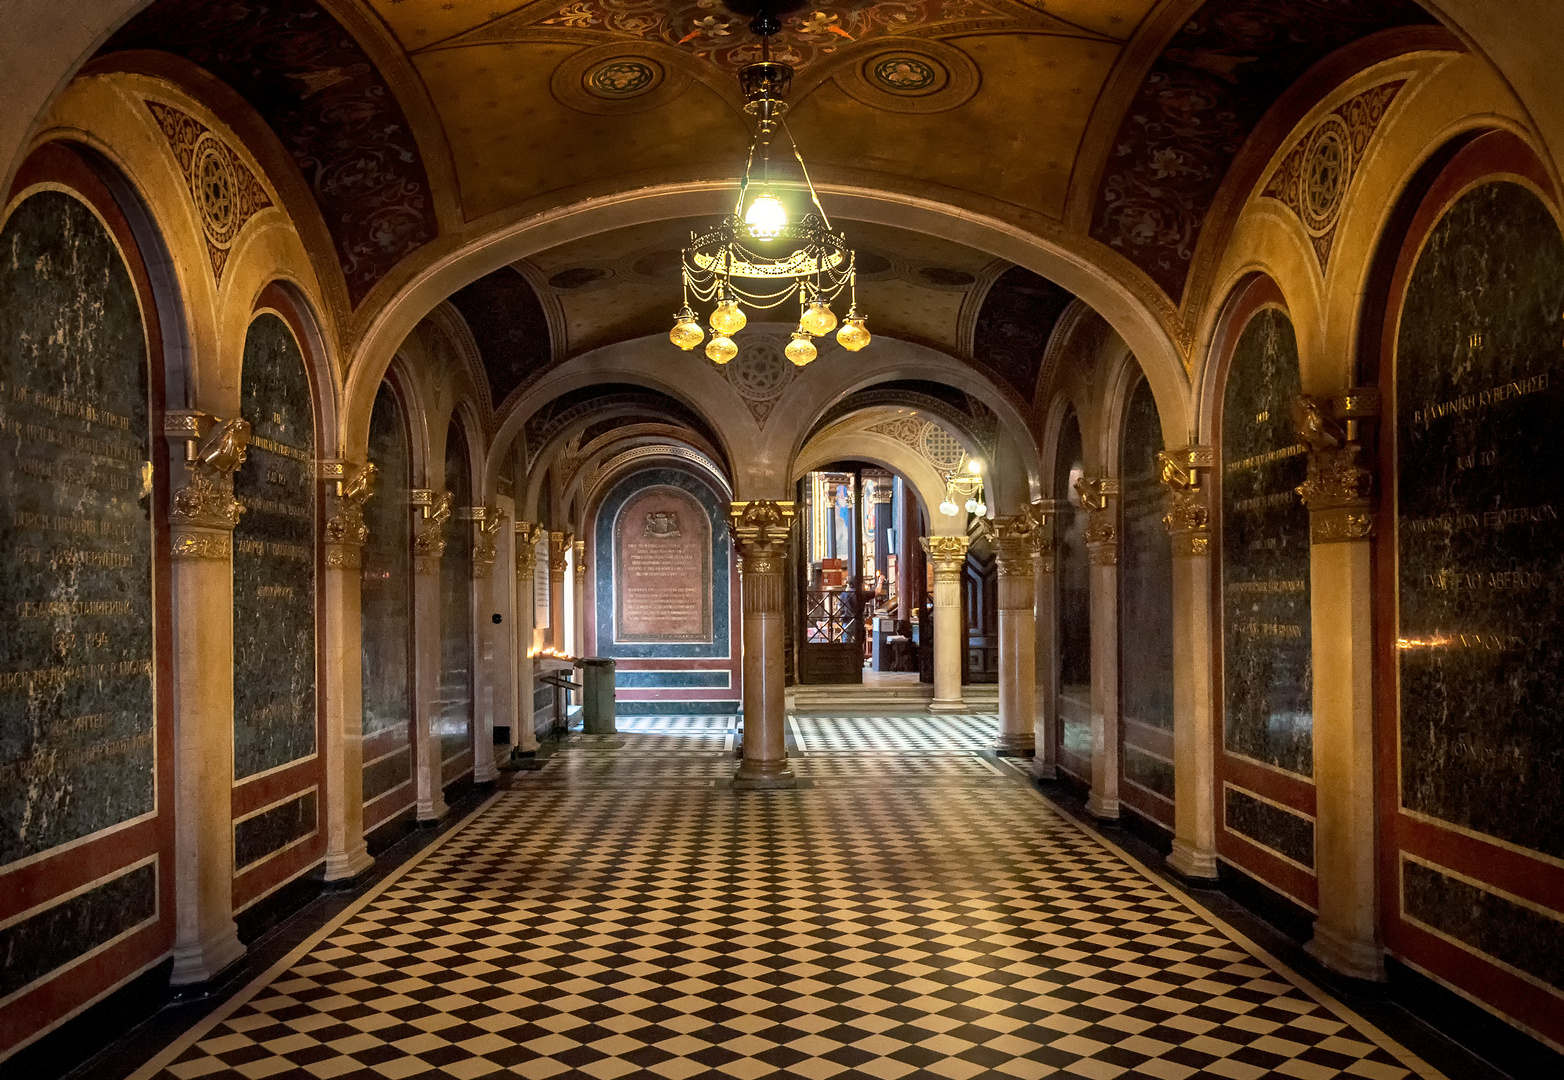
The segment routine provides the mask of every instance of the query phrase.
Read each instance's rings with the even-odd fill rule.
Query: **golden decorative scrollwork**
[[[472,555],[473,576],[479,579],[486,578],[491,570],[497,556],[495,537],[509,516],[499,507],[486,505],[472,509],[475,539]]]
[[[425,559],[438,559],[442,557],[445,547],[444,528],[452,513],[453,494],[449,491],[438,493],[416,489],[413,493],[414,505],[422,507],[422,519],[413,538],[414,557]]]
[[[172,557],[177,560],[211,560],[226,561],[232,557],[231,535],[228,531],[205,532],[189,532],[176,529],[172,536]]]
[[[1209,553],[1209,535],[1210,515],[1207,492],[1202,483],[1202,474],[1213,466],[1214,456],[1210,447],[1191,445],[1159,453],[1160,480],[1170,491],[1172,505],[1162,521],[1170,536],[1175,557],[1201,556]]]
[[[251,429],[249,422],[240,417],[222,421],[203,412],[170,413],[166,430],[170,436],[186,440],[186,486],[174,493],[170,519],[173,524],[202,528],[233,530],[245,508],[233,497],[233,474],[245,461]]]
[[[542,525],[518,520],[515,524],[516,568],[519,576],[530,578],[536,568],[536,546],[543,533]]]
[[[1302,395],[1294,402],[1293,413],[1300,440],[1309,448],[1306,481],[1295,489],[1311,514],[1311,543],[1355,542],[1373,536],[1373,472],[1362,460],[1361,424],[1379,415],[1379,397],[1375,388],[1356,388],[1332,396],[1325,404],[1308,395]]]
[[[326,521],[323,529],[325,542],[331,545],[362,545],[367,541],[368,530],[363,517],[363,506],[374,493],[377,481],[377,467],[372,463],[366,463],[337,482],[338,491],[332,496],[333,512]]]

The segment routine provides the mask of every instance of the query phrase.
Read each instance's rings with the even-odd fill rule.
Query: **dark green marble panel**
[[[405,747],[365,765],[363,772],[362,797],[366,803],[410,780],[411,772],[410,747]]]
[[[1224,791],[1224,822],[1226,830],[1246,836],[1311,869],[1314,865],[1314,823],[1308,819],[1228,786]]]
[[[246,339],[241,380],[241,414],[253,427],[246,463],[235,474],[235,495],[246,510],[235,530],[233,563],[235,776],[238,780],[310,755],[316,748],[315,674],[314,439],[310,386],[302,352],[286,322],[269,312],[253,320]]]
[[[1413,861],[1402,861],[1402,900],[1404,913],[1486,955],[1502,961],[1564,991],[1564,914],[1548,915]]]
[[[1268,308],[1256,314],[1244,328],[1234,352],[1224,394],[1222,429],[1222,567],[1224,667],[1224,737],[1226,749],[1302,775],[1312,775],[1312,673],[1309,589],[1309,516],[1295,490],[1305,479],[1307,462],[1292,419],[1292,405],[1301,391],[1297,343],[1289,318],[1281,311]]]
[[[1160,420],[1149,384],[1142,378],[1131,396],[1126,413],[1122,447],[1120,587],[1122,655],[1122,706],[1125,716],[1167,731],[1173,727],[1172,547],[1163,521],[1170,499],[1160,477],[1158,454],[1164,447]],[[1124,758],[1128,776],[1129,757]]]
[[[35,194],[19,205],[0,231],[0,605],[6,632],[0,636],[0,866],[153,811],[154,807],[154,743],[150,498],[143,500],[143,464],[149,462],[147,345],[137,295],[122,257],[106,228],[86,205],[61,191]]]
[[[1073,485],[1083,474],[1083,445],[1079,424],[1073,411],[1065,419],[1059,440],[1055,470],[1055,496],[1056,500],[1055,543],[1058,614],[1060,695],[1089,703],[1091,678],[1090,571],[1085,539],[1087,519]],[[1090,711],[1060,706],[1061,743],[1067,750],[1086,761],[1091,759]]]
[[[391,388],[382,385],[373,408],[368,444],[369,458],[379,469],[377,491],[363,509],[369,537],[362,551],[361,594],[362,626],[362,697],[363,731],[366,737],[394,729],[406,741],[411,725],[409,678],[411,595],[411,455],[403,413]]]
[[[310,791],[296,799],[286,802],[234,824],[234,860],[236,872],[295,841],[317,830],[317,792]]]
[[[0,999],[7,996],[156,915],[158,890],[156,864],[148,863],[0,930]]]
[[[1433,228],[1410,278],[1398,333],[1396,364],[1397,511],[1402,798],[1407,808],[1555,856],[1564,857],[1564,588],[1564,449],[1558,441],[1564,394],[1564,239],[1542,201],[1517,183],[1485,183],[1462,197]]]
[[[1126,746],[1124,751],[1123,766],[1125,778],[1170,800],[1174,800],[1174,770],[1171,762],[1147,753],[1133,746]]]
[[[433,717],[434,730],[440,739],[442,761],[449,760],[472,746],[473,716],[473,523],[457,512],[448,525],[447,543],[441,565],[441,658],[439,694]],[[446,490],[453,495],[453,506],[460,508],[472,507],[471,461],[461,428],[455,421],[449,426],[444,469]]]

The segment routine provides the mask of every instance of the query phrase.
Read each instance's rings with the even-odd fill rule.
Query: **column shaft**
[[[1119,676],[1118,560],[1119,542],[1118,508],[1119,482],[1116,478],[1082,479],[1076,482],[1082,501],[1090,516],[1085,536],[1090,564],[1090,594],[1092,782],[1087,804],[1088,812],[1100,820],[1117,820],[1120,815],[1120,759],[1121,751]]]
[[[323,693],[325,717],[324,761],[326,841],[325,881],[353,879],[374,863],[368,853],[363,834],[362,778],[363,774],[361,548],[360,535],[367,539],[356,504],[357,525],[349,535],[348,523],[342,519],[342,500],[339,493],[332,495],[339,509],[325,527],[323,590]],[[331,487],[337,487],[347,474],[346,462],[327,462],[322,476]]]
[[[1036,705],[1036,630],[1034,600],[1035,576],[1034,555],[1041,524],[1028,507],[1026,513],[1012,517],[1002,517],[995,521],[997,555],[996,559],[999,625],[999,729],[995,748],[1000,754],[1024,756],[1033,752]]]
[[[565,552],[567,545],[566,533],[552,531],[549,544],[550,612],[549,643],[557,652],[568,653],[572,644],[565,640],[564,611]],[[557,717],[556,723],[563,723],[565,717]]]
[[[797,782],[787,763],[785,736],[786,714],[784,688],[784,596],[788,543],[794,508],[791,502],[755,501],[733,503],[730,510],[731,524],[740,558],[743,613],[743,757],[732,782],[736,789],[790,788]]]
[[[934,669],[933,696],[929,706],[930,712],[962,712],[967,708],[962,695],[962,674],[964,665],[963,618],[961,603],[961,585],[969,539],[965,536],[939,536],[924,538],[923,545],[933,565],[934,575],[933,617],[934,621],[933,665]]]
[[[534,639],[534,577],[536,566],[536,544],[542,529],[533,523],[518,521],[515,527],[515,572],[516,624],[513,638],[516,693],[517,697],[516,719],[512,739],[513,748],[525,754],[534,754],[538,748],[535,726],[534,675],[533,643]]]
[[[1168,865],[1183,877],[1196,880],[1214,880],[1217,876],[1216,850],[1214,653],[1208,496],[1201,484],[1204,473],[1213,466],[1212,448],[1194,445],[1164,452],[1160,457],[1162,481],[1169,487],[1172,500],[1170,511],[1163,520],[1169,531],[1172,550],[1173,669],[1175,825]]]
[[[1057,621],[1056,568],[1052,534],[1052,518],[1049,514],[1048,533],[1034,559],[1035,695],[1033,714],[1034,744],[1032,774],[1041,779],[1054,779],[1057,775]]]
[[[419,822],[431,822],[442,818],[448,810],[443,797],[440,741],[432,727],[440,686],[441,634],[440,609],[441,559],[439,555],[417,555],[415,559],[413,599],[413,661],[414,689],[412,742],[414,755],[416,817]]]
[[[588,646],[586,634],[586,545],[584,540],[576,540],[573,547],[574,555],[574,641],[572,651],[575,656],[588,656]]]
[[[491,783],[498,777],[494,757],[494,732],[496,725],[513,725],[515,667],[510,661],[513,650],[510,638],[514,621],[514,560],[512,531],[505,528],[514,502],[507,497],[475,510],[473,633],[477,646],[475,661],[473,723],[474,783]]]

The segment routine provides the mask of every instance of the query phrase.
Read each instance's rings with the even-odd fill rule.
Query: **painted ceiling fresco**
[[[355,39],[313,0],[160,0],[125,25],[100,52],[150,48],[176,54],[207,70],[246,98],[271,127],[297,165],[316,200],[333,239],[350,298],[355,305],[403,258],[438,235],[430,187],[420,152],[395,93]]]
[[[1156,61],[1122,121],[1099,191],[1091,235],[1124,253],[1176,301],[1180,299],[1205,218],[1235,157],[1266,111],[1311,66],[1335,50],[1379,30],[1435,21],[1412,0],[1210,0],[1184,24]]]
[[[988,290],[976,321],[972,351],[974,359],[1004,380],[1025,400],[1032,401],[1048,343],[1058,320],[1075,297],[1067,290],[1023,267],[1015,266],[1004,272]]]

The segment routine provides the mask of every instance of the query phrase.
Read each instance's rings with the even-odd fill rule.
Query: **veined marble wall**
[[[1056,577],[1058,593],[1059,647],[1058,713],[1060,720],[1060,765],[1083,780],[1091,781],[1091,717],[1090,569],[1085,537],[1087,518],[1073,485],[1083,474],[1083,444],[1078,420],[1072,411],[1066,418],[1059,439],[1055,469],[1056,527]]]
[[[314,503],[314,417],[305,360],[289,326],[276,314],[262,313],[252,322],[246,339],[241,380],[241,415],[253,425],[246,463],[234,474],[235,495],[246,510],[234,532],[233,557],[235,780],[240,780],[316,753]]]
[[[63,190],[44,190],[16,203],[0,230],[0,575],[7,619],[0,640],[0,1050],[45,1027],[71,1002],[98,993],[166,950],[166,940],[137,933],[160,922],[160,895],[167,895],[157,797],[158,727],[154,696],[153,504],[147,333],[133,276],[110,230],[90,205]],[[65,965],[101,948],[94,963],[48,982]]]
[[[1130,805],[1171,827],[1174,792],[1173,755],[1173,633],[1171,544],[1162,520],[1171,502],[1161,481],[1158,454],[1163,448],[1161,423],[1149,384],[1141,378],[1129,399],[1123,427],[1120,474],[1122,537],[1120,555],[1121,694],[1124,744],[1121,762],[1125,783],[1120,796]]]
[[[445,490],[453,495],[453,506],[459,508],[448,525],[447,541],[440,567],[440,597],[441,655],[439,695],[433,715],[434,730],[440,739],[442,763],[449,762],[472,749],[473,709],[473,567],[474,525],[464,511],[474,504],[469,447],[459,424],[453,421],[448,430],[444,466]]]
[[[1564,401],[1564,236],[1549,206],[1520,182],[1482,182],[1449,205],[1427,236],[1406,287],[1395,344],[1396,675],[1399,679],[1397,862],[1389,889],[1400,897],[1398,916],[1409,924],[1554,991],[1532,1007],[1564,1015],[1564,802],[1564,708],[1558,627],[1564,607],[1564,456],[1559,437]],[[1401,938],[1393,945],[1435,972],[1481,992],[1502,982],[1503,974],[1474,974],[1438,951],[1440,941]]]
[[[362,624],[363,793],[366,831],[414,802],[412,786],[410,660],[412,564],[411,547],[411,447],[402,408],[390,386],[382,385],[374,403],[368,442],[368,458],[379,469],[377,491],[363,509],[369,536],[362,552],[361,604]]]
[[[1244,325],[1232,353],[1223,394],[1220,439],[1223,753],[1218,764],[1219,803],[1224,836],[1242,838],[1246,847],[1219,836],[1219,851],[1303,903],[1312,904],[1314,889],[1312,754],[1313,704],[1309,514],[1296,490],[1306,477],[1307,459],[1296,430],[1292,407],[1301,392],[1299,350],[1290,317],[1275,304],[1260,307]]]

